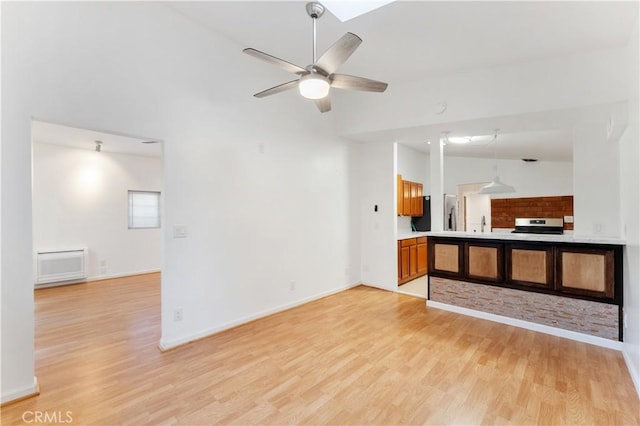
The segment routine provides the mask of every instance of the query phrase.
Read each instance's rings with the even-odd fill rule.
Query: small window
[[[146,228],[160,228],[160,192],[144,191],[128,191],[129,199],[129,229]]]

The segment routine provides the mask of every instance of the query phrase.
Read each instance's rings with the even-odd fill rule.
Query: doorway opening
[[[457,186],[457,191],[459,203],[457,223],[460,225],[458,230],[474,233],[490,233],[492,228],[491,217],[491,197],[487,194],[477,194],[487,183],[479,183],[461,184]]]
[[[32,120],[32,158],[33,244],[35,255],[35,287],[40,288],[157,272],[161,270],[162,248],[162,196],[163,184],[162,161],[162,141],[151,138],[141,138]],[[157,197],[137,197],[135,206],[131,201],[131,192],[157,194]],[[145,226],[131,227],[132,215]]]

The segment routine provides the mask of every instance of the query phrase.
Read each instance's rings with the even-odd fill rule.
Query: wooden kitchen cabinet
[[[402,215],[406,216],[410,216],[411,214],[411,206],[412,208],[411,199],[411,182],[407,181],[403,181],[403,213]]]
[[[400,272],[400,282],[405,282],[410,280],[410,245],[404,243],[408,240],[402,240],[399,245],[399,249],[398,256],[400,260],[399,263],[401,265]]]
[[[503,256],[504,244],[486,241],[480,242],[464,242],[464,250],[465,278],[472,280],[477,280],[501,283],[504,281],[504,263]]]
[[[398,284],[402,284],[427,274],[427,237],[415,238],[405,239],[398,242]]]
[[[542,243],[531,244],[523,243],[511,243],[505,245],[505,264],[506,284],[515,286],[536,287],[552,290],[554,289],[554,250],[552,245],[546,245]]]
[[[423,216],[423,199],[422,201],[423,193],[423,185],[415,182],[411,182],[411,207],[410,216]]]
[[[397,209],[398,215],[405,216],[423,216],[423,184],[420,183],[403,180],[401,175],[397,175]]]
[[[556,248],[556,289],[564,293],[589,296],[612,300],[616,300],[615,287],[615,250],[601,247],[587,247],[565,246]]]
[[[463,270],[464,260],[463,251],[463,240],[449,238],[445,239],[437,237],[428,238],[428,272],[430,276],[434,276],[458,279],[463,277]]]
[[[418,276],[422,276],[427,274],[427,264],[428,266],[427,259],[427,237],[421,237],[417,239],[417,272]]]

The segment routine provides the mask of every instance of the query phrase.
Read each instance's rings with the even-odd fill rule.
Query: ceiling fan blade
[[[362,42],[362,39],[356,35],[348,32],[337,41],[325,52],[322,55],[315,64],[318,67],[328,74],[334,73],[340,65],[342,65],[353,53]]]
[[[377,92],[384,92],[389,84],[382,82],[361,77],[341,74],[332,74],[330,77],[331,83],[331,87],[348,90],[355,90]]]
[[[259,98],[265,97],[295,88],[298,84],[298,80],[293,80],[288,82],[278,85],[255,94],[252,96]]]
[[[315,100],[315,103],[317,107],[321,113],[327,112],[331,110],[331,100],[330,95],[328,95],[323,98]]]
[[[301,67],[281,59],[257,50],[252,48],[247,48],[242,51],[245,53],[269,63],[287,71],[296,74],[300,74],[305,73],[308,71]]]

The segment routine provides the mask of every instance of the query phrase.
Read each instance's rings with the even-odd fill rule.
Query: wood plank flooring
[[[42,395],[1,408],[2,425],[21,424],[34,418],[31,412],[71,414],[73,424],[93,425],[130,424],[550,424],[640,424],[639,401],[619,352],[426,307],[422,299],[365,287],[355,288],[236,328],[165,353],[156,349],[160,336],[158,274],[40,290],[36,291],[36,369]]]

